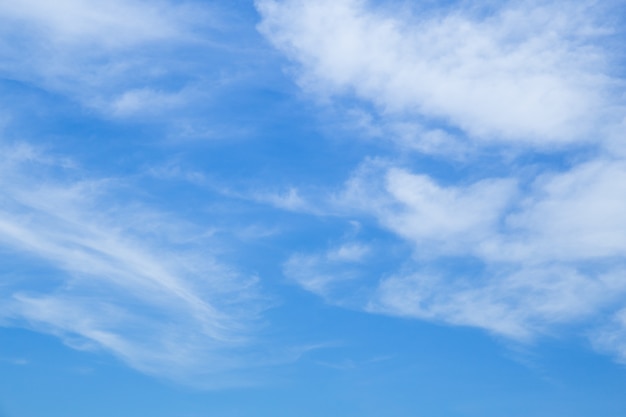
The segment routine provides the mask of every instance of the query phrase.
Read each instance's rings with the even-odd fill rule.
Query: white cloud
[[[201,86],[198,76],[191,82],[187,66],[191,64],[189,59],[179,59],[178,52],[182,47],[193,48],[206,47],[210,42],[200,29],[214,26],[217,12],[211,5],[186,2],[127,0],[98,1],[88,0],[63,0],[59,1],[26,0],[18,2],[1,2],[0,8],[0,77],[17,81],[35,89],[51,92],[110,117],[125,117],[144,114],[171,114],[173,108],[188,105],[202,95],[199,90],[210,88],[206,83]],[[177,77],[176,82],[169,84],[171,77]]]
[[[490,13],[479,13],[472,7],[454,6],[444,12],[414,11],[377,7],[364,0],[330,0],[311,2],[300,0],[257,0],[257,6],[263,18],[260,29],[275,46],[300,65],[300,81],[306,89],[317,94],[350,94],[375,104],[383,115],[405,115],[407,120],[420,116],[433,117],[460,128],[474,138],[495,141],[531,143],[539,146],[589,140],[589,134],[603,123],[611,111],[609,64],[596,40],[608,30],[593,21],[593,6],[590,2],[540,3],[530,1],[505,3]]]
[[[53,41],[67,43],[94,43],[102,47],[121,47],[147,41],[160,40],[181,36],[186,30],[182,23],[191,17],[189,8],[174,6],[171,2],[161,1],[148,2],[141,0],[114,0],[103,2],[88,0],[60,0],[53,2],[41,0],[23,0],[17,3],[0,2],[0,15],[5,24],[13,27],[26,26]]]
[[[21,326],[57,335],[73,347],[106,350],[141,371],[199,385],[207,383],[219,385],[221,376],[249,367],[260,316],[267,303],[260,294],[256,277],[245,275],[217,260],[217,242],[203,235],[199,228],[137,203],[126,203],[113,193],[127,187],[114,180],[70,180],[71,173],[58,161],[27,146],[13,147],[3,146],[0,164],[2,196],[0,200],[0,246],[5,256],[20,256],[39,266],[37,271],[26,270],[16,279],[6,280],[0,288],[0,324],[14,326]],[[262,362],[261,354],[257,354],[255,367]]]
[[[518,195],[514,205],[510,200],[513,195],[506,187],[504,193],[492,189],[482,194],[480,183],[469,185],[462,192],[473,196],[470,201],[457,204],[449,196],[457,188],[447,189],[432,185],[424,190],[422,177],[403,174],[420,181],[405,181],[402,190],[414,197],[406,200],[389,183],[386,190],[394,200],[404,206],[396,211],[377,215],[381,223],[411,242],[418,254],[426,251],[437,257],[448,255],[450,251],[432,244],[433,237],[456,248],[456,254],[476,259],[486,266],[487,282],[460,279],[461,289],[445,281],[428,281],[434,286],[423,292],[423,284],[413,279],[399,278],[383,281],[380,289],[383,302],[390,310],[419,316],[420,296],[430,299],[430,307],[421,315],[456,324],[473,325],[510,336],[526,338],[557,323],[566,323],[600,314],[607,304],[625,301],[623,257],[626,229],[622,214],[626,209],[624,182],[625,165],[623,161],[594,161],[576,167],[570,171],[542,176],[535,180],[530,193]],[[430,240],[424,240],[424,227],[414,227],[415,222],[428,226]],[[457,234],[450,234],[450,228],[458,224],[474,226],[453,229]],[[592,266],[592,261],[608,266]],[[414,216],[406,217],[406,210]],[[414,291],[405,291],[412,286]]]
[[[606,326],[612,312],[626,306],[626,263],[624,258],[626,226],[622,216],[626,211],[626,162],[614,159],[594,159],[561,172],[545,173],[535,178],[493,178],[445,185],[424,174],[416,174],[387,162],[376,160],[365,162],[347,182],[343,191],[332,198],[337,213],[352,217],[358,214],[375,219],[378,225],[410,245],[412,256],[399,262],[395,270],[374,278],[379,282],[372,284],[371,264],[379,258],[390,255],[376,253],[374,257],[360,255],[343,259],[335,255],[346,248],[292,256],[286,264],[284,273],[303,288],[321,296],[331,303],[372,312],[481,328],[495,334],[521,341],[531,341],[540,335],[548,335],[569,326],[586,329],[598,347],[623,356],[620,326],[601,331]]]
[[[439,253],[464,251],[469,247],[482,243],[493,235],[502,214],[507,208],[517,191],[515,181],[507,179],[495,179],[485,180],[466,186],[442,187],[425,175],[415,175],[401,168],[381,166],[375,162],[364,164],[354,177],[348,181],[344,195],[339,203],[374,214],[383,225],[397,234],[410,240],[419,247],[418,251]]]
[[[626,364],[626,309],[622,309],[615,314],[609,323],[592,333],[592,340],[596,348],[602,351],[604,351],[615,356],[621,363]]]
[[[269,204],[277,208],[292,211],[311,211],[312,209],[307,201],[302,198],[297,188],[291,187],[286,190],[287,191],[275,193],[270,192],[260,193],[256,193],[253,197],[255,200]]]
[[[507,217],[507,224],[518,236],[515,246],[516,255],[525,259],[571,261],[589,260],[605,258],[621,258],[626,250],[626,221],[623,215],[626,210],[626,160],[595,159],[589,162],[581,164],[566,172],[555,174],[546,174],[536,179],[531,192],[521,204],[519,211]],[[497,259],[498,254],[494,252],[488,255]]]
[[[366,308],[373,312],[425,319],[451,324],[477,327],[518,340],[530,341],[539,334],[550,334],[555,326],[582,322],[601,313],[604,308],[612,306],[626,294],[626,286],[623,282],[624,269],[614,270],[607,274],[585,275],[574,269],[563,266],[546,266],[530,269],[517,265],[513,274],[491,273],[488,278],[466,277],[443,278],[422,273],[396,276],[382,280],[376,294]],[[462,271],[456,271],[455,275],[462,275]]]
[[[352,285],[354,280],[358,280],[362,273],[358,268],[362,260],[373,250],[368,246],[359,242],[350,241],[329,249],[323,253],[317,254],[294,254],[283,264],[283,273],[292,281],[306,290],[330,301],[336,301],[338,293],[342,292],[344,287]]]
[[[531,180],[525,189],[518,183],[530,180],[522,178],[490,178],[467,184],[440,185],[428,175],[411,173],[405,169],[376,162],[365,163],[347,183],[343,193],[336,203],[374,215],[384,227],[413,243],[417,250],[426,253],[472,255],[490,262],[521,262],[528,263],[588,261],[605,258],[619,258],[626,249],[626,222],[622,214],[626,211],[626,161],[615,159],[594,159],[562,172],[545,173]]]
[[[371,252],[371,248],[363,244],[359,243],[351,242],[340,246],[328,252],[327,256],[329,260],[343,261],[352,262],[356,262],[360,261]]]
[[[520,152],[519,144],[550,152],[569,151],[583,142],[600,151],[595,154],[580,152],[577,162],[560,166],[508,159],[514,167],[500,177],[477,175],[478,179],[449,178],[447,184],[428,174],[428,168],[418,173],[408,164],[367,160],[348,181],[343,191],[330,198],[335,212],[353,218],[356,213],[375,219],[378,226],[407,243],[412,253],[391,275],[383,276],[375,286],[363,280],[352,280],[352,293],[370,294],[360,307],[369,311],[477,327],[522,341],[571,325],[588,326],[594,320],[602,324],[589,330],[596,344],[623,356],[623,314],[618,312],[611,328],[606,321],[626,304],[625,258],[626,164],[623,158],[623,83],[610,49],[602,46],[603,40],[614,39],[614,29],[602,16],[608,11],[593,2],[502,2],[486,8],[473,1],[433,8],[423,5],[400,8],[390,3],[350,0],[308,2],[301,0],[257,0],[262,19],[259,30],[297,66],[296,75],[303,89],[319,97],[352,97],[346,113],[358,129],[374,137],[388,138],[424,153],[437,153],[448,160],[462,158],[468,169],[483,164],[480,153],[465,152],[473,147],[497,142],[504,151]],[[335,268],[339,277],[346,273],[346,263],[336,264],[325,253],[296,255],[301,269],[289,268],[285,271],[304,287],[325,297],[330,302],[342,305],[347,292],[330,292]],[[350,273],[360,276],[370,260],[366,258],[351,263]]]
[[[181,91],[174,93],[153,90],[148,88],[143,88],[129,90],[124,92],[111,103],[105,103],[104,110],[110,110],[114,116],[130,116],[142,113],[146,111],[151,112],[160,112],[174,108],[184,103],[185,99],[185,93]]]

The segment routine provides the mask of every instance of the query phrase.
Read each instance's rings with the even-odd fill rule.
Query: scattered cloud
[[[146,109],[152,110],[161,111],[177,107],[183,101],[181,91],[174,94],[162,92],[144,88],[126,91],[119,96],[111,105],[111,109],[114,115],[119,116],[126,116],[140,113]]]
[[[624,83],[603,40],[612,39],[615,28],[595,1],[541,2],[526,0],[479,7],[471,0],[433,11],[425,5],[400,6],[364,0],[256,0],[260,32],[293,63],[291,73],[306,92],[344,111],[349,124],[383,143],[402,143],[402,156],[365,160],[344,184],[325,194],[318,185],[272,188],[257,183],[245,192],[233,191],[242,178],[220,166],[231,183],[215,181],[209,172],[193,168],[183,156],[163,165],[151,164],[136,181],[181,180],[216,194],[216,205],[236,199],[248,214],[261,203],[277,209],[324,217],[342,217],[352,223],[352,233],[315,251],[300,250],[286,257],[281,270],[288,280],[332,304],[374,313],[473,327],[519,341],[530,341],[571,326],[588,335],[595,346],[626,362],[626,155],[624,151]],[[235,385],[255,380],[239,377],[251,369],[291,360],[316,347],[263,349],[269,344],[259,339],[268,302],[258,279],[220,257],[220,228],[197,224],[162,211],[141,199],[131,179],[87,176],[73,161],[25,144],[0,143],[0,254],[5,260],[26,259],[0,283],[0,325],[24,327],[57,336],[73,348],[108,352],[141,372],[203,386]],[[149,118],[151,123],[177,119],[177,141],[189,137],[249,136],[253,128],[232,117],[221,127],[207,121],[206,102],[212,90],[256,74],[256,67],[228,76],[215,55],[205,60],[216,9],[206,3],[171,1],[24,0],[15,4],[0,4],[0,78],[46,93],[56,94],[111,119]],[[468,172],[484,163],[476,149],[515,154],[501,162],[497,174],[476,168],[472,176],[439,175],[416,162],[416,154],[436,154],[437,161],[462,159]],[[240,245],[286,233],[280,220],[269,226],[257,216],[227,227]],[[534,164],[535,160],[576,152],[582,144],[588,147],[566,162]],[[404,249],[398,254],[383,246],[390,241]]]
[[[253,198],[258,201],[268,204],[280,209],[292,211],[311,211],[312,209],[307,201],[301,197],[300,193],[296,187],[289,187],[286,191],[277,193],[266,192],[264,193],[256,193]]]
[[[394,276],[382,280],[375,295],[365,309],[374,312],[430,320],[443,323],[476,327],[520,341],[531,341],[539,335],[550,335],[555,327],[581,323],[603,312],[608,307],[613,307],[618,300],[623,301],[626,290],[626,285],[620,282],[625,269],[612,270],[606,274],[583,274],[574,269],[563,266],[544,266],[531,269],[517,266],[511,268],[514,272],[505,273],[490,271],[484,277],[464,277],[461,271],[448,272],[448,277],[439,276],[436,272]]]
[[[30,146],[3,146],[1,164],[0,246],[4,256],[24,257],[40,269],[25,272],[24,276],[6,281],[0,288],[3,301],[0,310],[0,323],[6,326],[20,326],[56,335],[75,348],[106,351],[113,354],[133,367],[146,373],[198,384],[215,383],[216,374],[226,374],[248,367],[247,357],[253,355],[250,347],[258,336],[262,311],[268,307],[268,300],[261,294],[256,276],[247,276],[217,260],[217,242],[205,236],[199,228],[135,201],[125,201],[119,191],[132,185],[113,179],[71,178],[78,174]],[[260,363],[262,354],[255,359]]]
[[[485,7],[470,1],[433,9],[423,5],[388,8],[387,3],[356,0],[307,2],[300,0],[257,0],[262,20],[258,29],[295,64],[292,73],[305,91],[339,106],[345,101],[347,119],[372,136],[405,144],[421,153],[436,153],[441,160],[458,160],[460,154],[472,177],[437,176],[405,157],[365,160],[339,192],[330,193],[324,202],[337,214],[352,218],[358,213],[409,246],[411,255],[373,284],[368,280],[344,280],[344,276],[364,276],[370,258],[340,262],[327,251],[293,255],[285,265],[285,274],[306,289],[342,306],[349,291],[332,292],[334,283],[351,282],[351,294],[361,294],[361,310],[481,328],[495,334],[526,341],[571,325],[588,333],[598,347],[624,357],[625,258],[626,166],[623,149],[624,83],[603,40],[614,39],[616,23],[603,18],[614,2],[601,7],[594,1],[550,2],[506,2]],[[465,152],[472,147],[486,148],[497,143],[496,152],[511,153],[501,163],[499,177],[480,170],[484,154]],[[566,163],[538,164],[540,155],[554,157],[568,152],[577,155]]]
[[[1,359],[0,357],[0,362],[5,362],[15,366],[27,366],[31,364],[31,361],[27,359],[20,357],[2,357]]]
[[[181,119],[193,119],[193,106],[216,88],[215,75],[218,69],[195,58],[200,55],[199,50],[215,47],[215,42],[208,33],[217,26],[219,10],[211,4],[200,4],[194,1],[176,2],[170,1],[116,0],[105,2],[86,0],[64,0],[52,3],[39,0],[26,0],[17,4],[3,3],[0,7],[0,57],[0,78],[21,84],[33,90],[57,95],[108,118],[112,119],[160,115],[166,120],[182,123]],[[184,50],[196,50],[194,54],[186,54]]]
[[[480,244],[492,234],[497,226],[502,212],[506,211],[517,191],[515,181],[510,179],[489,179],[465,186],[442,187],[426,175],[415,175],[403,169],[393,166],[386,168],[377,161],[364,164],[348,182],[340,204],[346,204],[353,209],[376,214],[381,223],[394,232],[415,242],[424,252],[428,251],[454,253]]]
[[[492,333],[522,341],[533,341],[537,336],[553,334],[555,330],[575,325],[584,327],[604,317],[610,320],[626,302],[626,264],[623,257],[626,228],[621,215],[626,209],[622,178],[626,167],[625,161],[594,159],[561,172],[546,172],[537,177],[499,178],[484,179],[471,183],[443,185],[428,175],[413,173],[392,163],[375,160],[364,163],[346,183],[343,192],[331,198],[337,213],[362,214],[365,223],[369,217],[380,227],[406,243],[411,249],[411,256],[398,267],[379,276],[377,284],[368,279],[368,267],[373,260],[345,246],[316,254],[296,254],[285,265],[285,274],[303,288],[323,297],[332,303],[372,312],[482,328]],[[619,326],[615,325],[601,335],[602,346],[618,341]],[[333,286],[343,282],[342,291],[333,291]],[[343,257],[339,253],[359,255]]]
[[[595,347],[599,350],[604,351],[615,356],[619,362],[626,364],[626,309],[622,309],[615,314],[610,322],[591,333],[591,339]]]
[[[323,253],[317,254],[294,254],[283,264],[283,272],[288,279],[310,292],[333,302],[337,301],[336,294],[341,292],[347,286],[351,287],[354,280],[359,280],[363,272],[359,267],[365,257],[371,252],[372,248],[359,242],[351,241],[329,249]]]

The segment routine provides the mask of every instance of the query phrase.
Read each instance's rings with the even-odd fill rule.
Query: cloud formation
[[[0,57],[0,76],[37,90],[58,95],[109,118],[129,118],[139,116],[169,114],[169,119],[190,118],[192,114],[182,115],[182,109],[189,110],[189,106],[211,89],[211,83],[202,77],[190,78],[189,68],[203,66],[199,61],[178,55],[182,48],[199,49],[212,47],[212,41],[206,34],[207,30],[216,26],[217,10],[209,4],[202,5],[192,2],[125,0],[98,2],[87,0],[64,0],[53,3],[39,0],[26,0],[17,4],[3,3],[0,7]],[[213,69],[204,63],[204,70],[208,73]]]
[[[300,83],[308,90],[323,95],[351,94],[374,104],[379,111],[387,115],[404,115],[405,119],[429,117],[456,126],[478,141],[517,142],[546,146],[589,140],[589,135],[611,114],[609,64],[597,43],[610,28],[597,27],[591,19],[595,10],[591,2],[541,3],[531,1],[509,2],[484,12],[474,3],[451,5],[446,12],[427,10],[394,10],[383,5],[375,6],[364,0],[350,0],[309,2],[300,0],[257,0],[257,6],[263,17],[260,29],[280,50],[297,63]]]
[[[392,168],[374,173],[359,174],[349,182],[346,197],[355,208],[375,217],[379,224],[411,244],[414,254],[411,267],[417,272],[383,279],[370,309],[481,327],[513,337],[523,339],[544,331],[552,324],[566,322],[600,313],[608,305],[625,301],[626,282],[622,279],[625,265],[623,239],[626,229],[620,214],[626,210],[623,183],[618,180],[624,174],[625,162],[594,161],[568,172],[542,176],[533,181],[530,192],[525,193],[510,179],[485,180],[462,187],[442,186],[423,176]],[[482,265],[480,272],[467,272],[455,266],[445,267],[445,259],[454,266],[454,259],[469,259]],[[377,184],[372,178],[383,177]]]
[[[598,348],[625,358],[623,307],[626,303],[625,257],[626,167],[623,150],[623,76],[615,67],[610,49],[601,43],[615,35],[615,28],[599,18],[607,13],[594,2],[508,2],[481,7],[475,2],[462,2],[434,10],[425,6],[395,10],[385,3],[356,0],[309,2],[297,0],[260,0],[256,3],[263,19],[259,30],[296,65],[294,75],[305,91],[364,109],[358,121],[380,137],[396,141],[408,132],[423,153],[438,147],[438,158],[455,160],[458,156],[454,143],[485,149],[496,142],[502,159],[497,176],[480,169],[485,152],[470,153],[464,161],[472,177],[447,176],[439,178],[406,157],[368,160],[357,169],[342,190],[325,199],[329,207],[348,218],[373,219],[375,224],[409,246],[411,253],[398,268],[380,276],[377,283],[354,278],[351,287],[329,297],[322,289],[333,287],[333,268],[339,283],[350,270],[366,277],[367,258],[356,267],[347,262],[335,266],[324,253],[292,256],[286,264],[285,273],[302,286],[341,306],[353,293],[368,294],[348,306],[367,311],[477,327],[512,339],[529,341],[570,325],[589,335]],[[553,159],[554,163],[541,163],[537,155]]]
[[[243,275],[234,268],[217,261],[212,247],[219,243],[206,239],[197,227],[134,201],[120,197],[121,191],[131,186],[113,179],[76,178],[76,172],[57,158],[51,158],[27,145],[5,145],[2,149],[1,171],[0,244],[4,256],[22,257],[37,268],[33,271],[23,271],[23,276],[6,279],[0,288],[0,323],[9,326],[21,326],[58,336],[75,348],[108,351],[140,371],[189,383],[219,385],[226,376],[250,365],[246,358],[253,354],[250,347],[257,334],[260,316],[267,305],[259,290],[256,277]]]
[[[121,47],[152,40],[162,40],[182,35],[184,29],[180,20],[190,17],[184,15],[186,10],[166,1],[152,2],[149,6],[145,1],[137,0],[126,1],[115,0],[103,3],[86,0],[63,0],[52,3],[39,0],[26,0],[10,5],[6,3],[0,5],[0,14],[7,25],[29,25],[36,32],[44,32],[45,36],[55,42],[70,43],[96,43],[102,47]]]

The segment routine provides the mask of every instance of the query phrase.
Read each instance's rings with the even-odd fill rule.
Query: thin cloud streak
[[[219,243],[206,241],[199,245],[179,241],[178,236],[194,234],[194,227],[144,206],[112,199],[111,191],[122,184],[100,180],[53,180],[54,162],[28,147],[16,148],[4,147],[1,186],[3,194],[0,216],[0,244],[6,251],[35,260],[44,266],[45,271],[2,287],[3,306],[0,310],[0,321],[5,325],[17,325],[57,335],[74,347],[108,351],[143,372],[190,382],[195,374],[200,384],[210,381],[213,375],[246,368],[252,340],[256,339],[262,312],[269,304],[260,293],[256,277],[246,277],[229,266],[219,263],[211,253],[211,246]],[[45,182],[31,172],[43,171],[49,176]]]

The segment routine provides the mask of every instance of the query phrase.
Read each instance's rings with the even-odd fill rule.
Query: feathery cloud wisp
[[[208,384],[220,385],[214,375],[233,373],[249,365],[246,358],[251,355],[250,344],[254,338],[261,312],[268,305],[259,292],[256,278],[243,275],[233,268],[218,262],[211,252],[217,242],[200,239],[200,244],[188,238],[201,235],[194,226],[141,204],[125,202],[110,192],[124,187],[113,180],[63,179],[58,162],[27,146],[3,146],[1,170],[0,245],[4,252],[29,259],[42,269],[0,286],[0,294],[4,300],[0,309],[0,322],[5,325],[18,325],[56,335],[75,348],[106,350],[143,372],[201,385]]]

